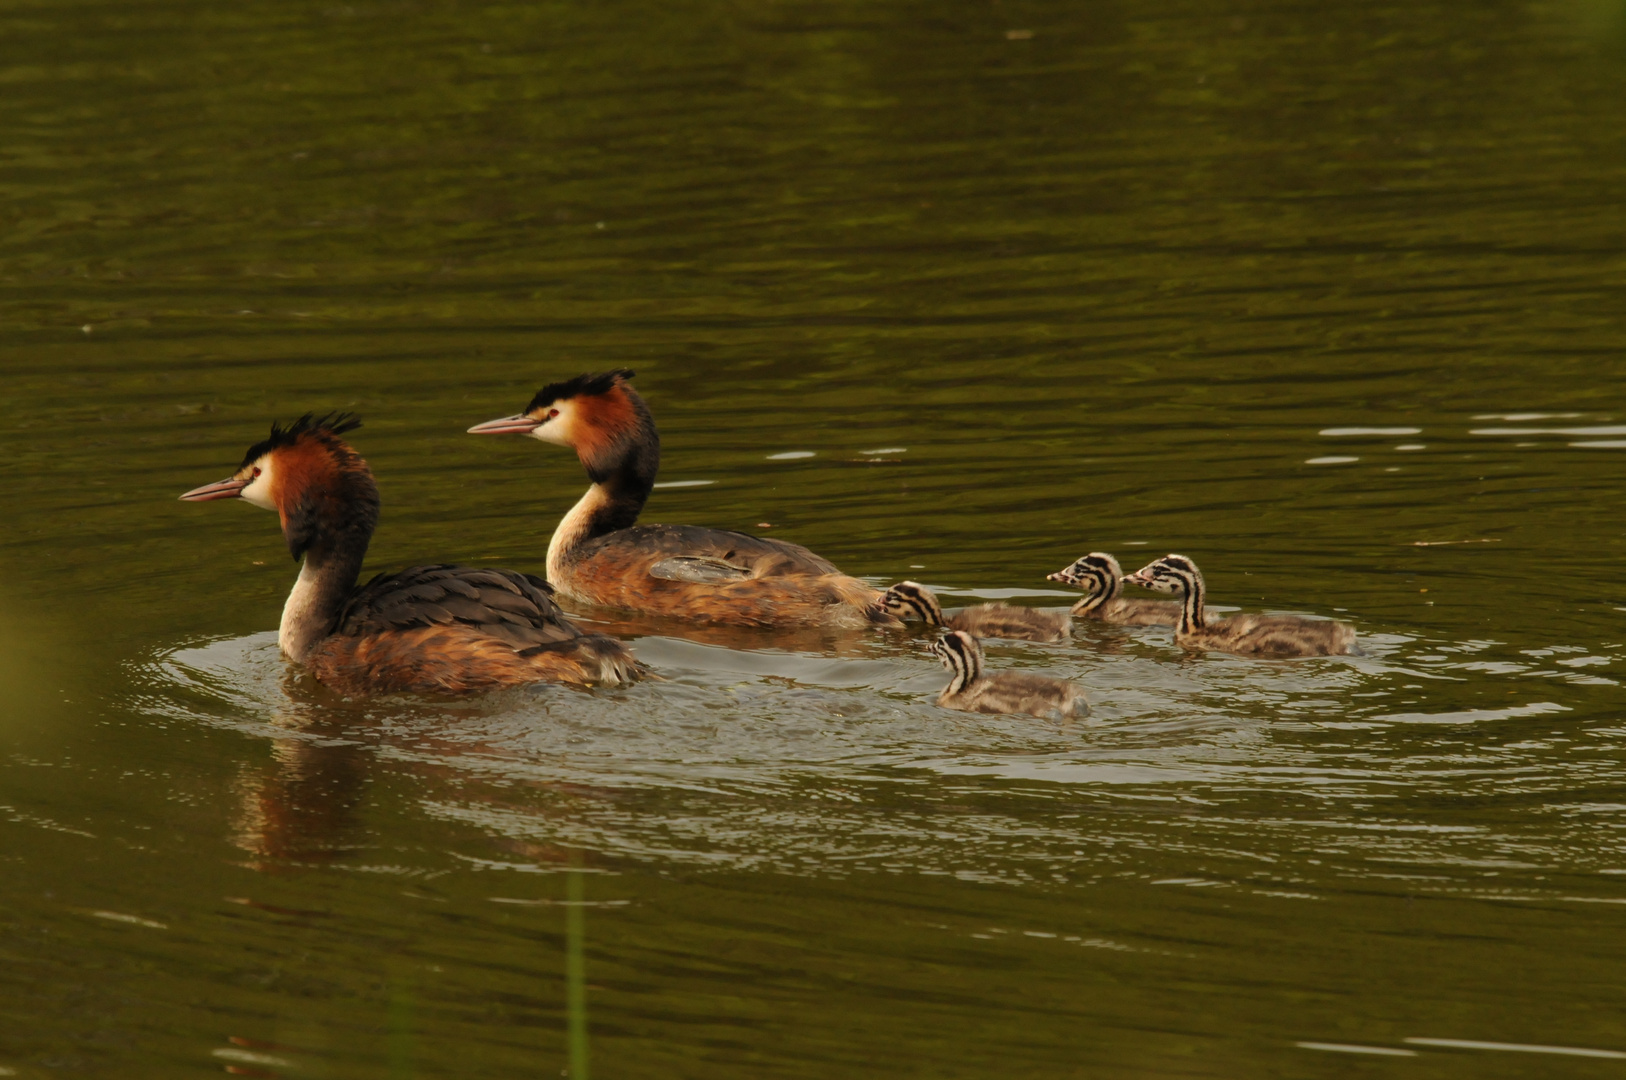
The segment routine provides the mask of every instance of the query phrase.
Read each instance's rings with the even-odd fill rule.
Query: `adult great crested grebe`
[[[367,463],[340,437],[361,423],[348,413],[318,417],[307,414],[286,428],[273,424],[268,438],[250,447],[237,471],[227,479],[184,493],[181,500],[199,502],[235,498],[278,512],[289,551],[303,565],[283,611],[278,640],[284,654],[307,667],[324,684],[348,696],[395,692],[465,693],[538,682],[615,685],[633,681],[643,670],[619,640],[584,633],[561,615],[543,581],[511,571],[442,565],[417,566],[355,585],[379,515],[379,493]]]
[[[1284,615],[1239,615],[1224,619],[1209,619],[1204,614],[1205,582],[1192,559],[1172,553],[1147,565],[1124,580],[1160,591],[1182,594],[1182,607],[1174,638],[1180,646],[1275,658],[1285,658],[1359,654],[1354,630],[1344,623]]]
[[[1089,715],[1089,706],[1083,691],[1072,683],[1026,672],[1007,671],[990,674],[984,673],[984,655],[977,639],[964,631],[954,630],[945,633],[928,648],[952,673],[951,682],[936,699],[939,706],[963,711],[990,714],[1023,714],[1052,719],[1067,719]]]
[[[1122,569],[1113,555],[1100,552],[1093,552],[1076,560],[1063,570],[1047,575],[1047,579],[1081,588],[1086,594],[1070,610],[1071,616],[1119,625],[1177,625],[1182,605],[1177,601],[1124,598],[1122,594]]]
[[[726,530],[689,526],[635,524],[652,489],[660,462],[660,440],[647,406],[629,382],[634,372],[618,369],[545,385],[522,413],[470,427],[470,434],[523,434],[574,449],[592,484],[556,527],[546,553],[547,578],[559,594],[581,603],[695,621],[757,627],[898,625],[879,605],[880,592],[799,545]]]
[[[904,581],[887,588],[880,603],[889,613],[901,617],[908,613],[916,614],[928,627],[967,631],[974,636],[1047,642],[1065,640],[1071,632],[1071,619],[1068,613],[1038,610],[999,603],[988,603],[965,608],[951,616],[946,616],[934,593],[916,582]]]

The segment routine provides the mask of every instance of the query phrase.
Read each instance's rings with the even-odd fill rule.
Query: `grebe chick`
[[[878,606],[879,592],[799,545],[730,531],[689,526],[635,524],[652,490],[660,461],[660,440],[648,407],[629,382],[634,372],[619,369],[543,386],[522,413],[470,427],[472,434],[519,433],[574,449],[592,484],[556,527],[546,553],[547,578],[560,594],[581,603],[693,621],[757,627],[898,625]]]
[[[1070,609],[1071,616],[1120,625],[1177,625],[1182,605],[1177,601],[1124,598],[1121,594],[1123,573],[1114,555],[1100,552],[1092,552],[1078,559],[1063,570],[1047,575],[1048,580],[1081,588],[1086,595]]]
[[[1281,658],[1359,654],[1354,631],[1348,624],[1283,615],[1240,615],[1225,619],[1209,619],[1204,614],[1205,581],[1193,561],[1182,555],[1170,554],[1147,565],[1124,580],[1159,591],[1182,594],[1182,607],[1175,631],[1175,641],[1184,647]]]
[[[989,603],[966,608],[947,618],[936,597],[930,590],[916,582],[904,581],[891,586],[882,596],[881,603],[884,610],[902,620],[913,614],[930,627],[966,631],[974,636],[1047,642],[1065,640],[1071,633],[1071,618],[1067,613],[1043,611],[998,603]]]
[[[619,640],[584,633],[560,614],[544,581],[512,571],[429,564],[378,577],[357,588],[357,578],[379,515],[379,493],[367,463],[339,436],[360,426],[348,413],[315,418],[308,414],[286,428],[273,424],[269,438],[250,447],[237,471],[227,479],[186,492],[180,499],[197,502],[236,498],[278,512],[289,551],[304,563],[282,614],[278,641],[284,654],[308,668],[320,682],[345,695],[402,692],[465,693],[538,682],[617,685],[637,679],[642,669]]]
[[[945,633],[928,647],[954,675],[937,700],[938,706],[963,711],[990,714],[1025,714],[1048,719],[1067,719],[1089,715],[1089,705],[1082,690],[1072,683],[1025,672],[1004,671],[990,675],[984,673],[984,654],[977,639],[963,630],[953,630]]]

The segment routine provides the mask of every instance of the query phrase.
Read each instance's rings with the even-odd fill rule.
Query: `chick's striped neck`
[[[1095,611],[1116,598],[1121,594],[1121,584],[1117,576],[1093,566],[1086,566],[1079,573],[1079,584],[1085,588],[1085,596],[1073,606],[1071,613],[1081,615]]]
[[[943,654],[953,675],[947,691],[952,694],[959,694],[981,678],[981,658],[974,645],[968,645],[963,639],[956,637],[943,640]]]
[[[1195,633],[1206,625],[1204,611],[1205,585],[1201,574],[1192,569],[1181,568],[1171,572],[1183,586],[1182,608],[1178,630],[1183,634]]]

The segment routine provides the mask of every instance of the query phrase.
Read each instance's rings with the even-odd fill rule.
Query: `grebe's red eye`
[[[559,410],[555,409],[550,409],[548,414],[547,419],[553,419],[559,415]]]
[[[262,473],[261,467],[255,466],[252,470],[252,478],[258,478]]]

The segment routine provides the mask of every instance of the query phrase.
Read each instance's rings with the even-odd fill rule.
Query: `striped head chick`
[[[1194,562],[1183,555],[1164,555],[1162,559],[1149,562],[1123,580],[1156,592],[1171,592],[1182,600],[1179,627],[1183,634],[1203,627],[1202,600],[1206,590],[1203,574]]]
[[[1124,579],[1128,582],[1181,597],[1181,613],[1175,628],[1175,641],[1183,647],[1273,658],[1286,658],[1360,654],[1353,629],[1341,622],[1290,615],[1244,614],[1222,619],[1210,619],[1205,614],[1206,582],[1193,560],[1183,555],[1168,554]]]
[[[962,631],[950,631],[934,639],[927,647],[928,654],[937,657],[951,674],[951,681],[942,693],[942,697],[958,696],[983,679],[984,653],[977,639]]]
[[[1118,598],[1121,594],[1122,569],[1113,555],[1102,552],[1091,552],[1075,561],[1063,570],[1047,575],[1047,580],[1064,584],[1081,589],[1085,595],[1072,609],[1073,616],[1084,616]]]
[[[951,673],[950,683],[937,697],[938,706],[962,711],[986,714],[1020,714],[1049,719],[1067,720],[1089,715],[1089,705],[1083,691],[1073,683],[1027,672],[1005,671],[990,675],[984,671],[984,656],[979,640],[965,631],[951,630],[934,640],[928,648],[930,654],[936,656]]]
[[[902,581],[891,586],[883,593],[879,601],[880,608],[888,614],[905,621],[915,617],[929,627],[936,628],[944,626],[944,613],[934,593],[919,583],[911,581]]]

